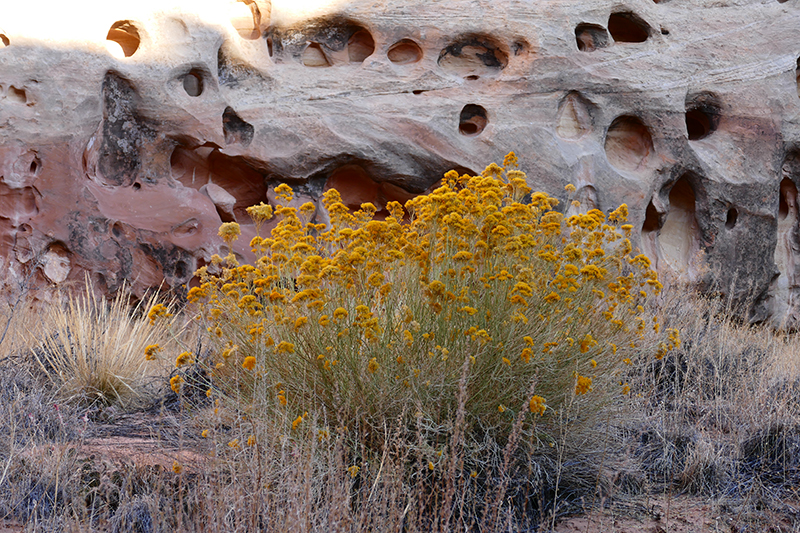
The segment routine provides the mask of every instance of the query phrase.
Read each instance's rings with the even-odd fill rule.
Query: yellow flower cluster
[[[600,410],[603,404],[585,398],[617,389],[623,367],[643,351],[661,356],[681,343],[678,333],[671,330],[659,337],[659,324],[645,310],[648,298],[662,288],[646,256],[636,254],[631,243],[625,204],[606,215],[596,208],[568,216],[556,211],[557,198],[531,190],[514,154],[509,154],[502,167],[493,164],[476,177],[449,171],[433,193],[381,206],[364,204],[353,213],[333,188],[321,197],[329,224],[312,221],[315,205],[288,206],[294,192],[285,183],[274,190],[282,205],[259,204],[248,209],[257,227],[274,216],[270,236],[257,235],[249,244],[256,260],[242,266],[231,256],[216,259],[196,273],[201,283],[187,293],[216,345],[216,364],[210,373],[219,390],[238,390],[245,403],[259,401],[258,391],[263,391],[264,412],[279,415],[287,429],[297,430],[310,408],[366,425],[405,413],[421,413],[438,424],[456,410],[452,403],[464,368],[468,373],[468,414],[483,423],[510,426],[514,417],[502,416],[506,411],[526,413],[540,425],[565,404]],[[222,225],[220,235],[230,245],[242,232],[234,222]],[[529,396],[532,382],[541,395]],[[165,312],[152,309],[151,320]],[[175,363],[191,361],[182,354]]]

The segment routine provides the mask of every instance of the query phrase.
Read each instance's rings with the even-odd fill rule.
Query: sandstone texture
[[[81,281],[87,272],[102,291],[114,292],[126,284],[137,296],[163,283],[174,288],[191,282],[195,269],[228,250],[216,233],[221,221],[239,221],[244,232],[234,251],[246,258],[254,229],[244,209],[274,199],[273,188],[283,181],[293,186],[302,201],[317,201],[326,188],[336,187],[350,206],[408,199],[428,189],[449,169],[473,173],[515,150],[533,187],[566,200],[564,185],[574,183],[583,208],[609,209],[628,203],[636,241],[663,274],[743,299],[752,295],[748,318],[796,327],[800,316],[800,101],[798,83],[800,0],[273,0],[154,1],[120,2],[44,0],[35,4],[4,2],[0,6],[0,273],[6,291],[18,291],[26,279],[41,287]]]

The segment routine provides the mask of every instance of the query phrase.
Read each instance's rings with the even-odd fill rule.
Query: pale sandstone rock
[[[800,218],[797,205],[800,177],[800,87],[798,79],[800,0],[637,1],[597,0],[296,0],[100,2],[43,0],[34,6],[8,2],[0,6],[0,264],[7,290],[15,290],[33,268],[41,284],[79,282],[88,271],[101,289],[112,293],[127,281],[136,295],[163,282],[172,287],[191,282],[194,269],[227,250],[216,231],[222,220],[238,220],[244,231],[233,252],[246,258],[255,229],[244,211],[249,205],[276,200],[269,191],[283,181],[296,188],[297,200],[317,202],[323,191],[335,186],[351,208],[370,201],[384,214],[387,201],[403,201],[429,188],[449,169],[475,173],[514,149],[533,187],[565,199],[564,184],[574,183],[583,208],[612,209],[622,202],[629,204],[637,242],[663,274],[743,298],[754,295],[749,317],[795,327],[800,317]]]

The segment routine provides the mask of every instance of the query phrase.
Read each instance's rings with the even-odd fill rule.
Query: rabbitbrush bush
[[[530,189],[512,153],[501,167],[493,164],[477,177],[448,172],[440,187],[403,205],[391,201],[384,221],[375,217],[376,207],[370,203],[351,213],[335,189],[323,194],[331,225],[309,223],[315,206],[287,207],[294,194],[286,184],[275,189],[284,204],[274,208],[278,222],[268,237],[255,237],[250,244],[257,259],[253,264],[239,264],[232,254],[198,270],[201,283],[187,294],[214,343],[213,360],[206,362],[213,385],[207,394],[246,417],[267,420],[276,431],[291,438],[357,429],[377,446],[388,425],[452,429],[460,412],[463,429],[505,442],[515,426],[530,447],[551,446],[572,429],[603,420],[610,405],[631,392],[625,378],[627,365],[664,354],[679,342],[676,331],[661,332],[657,317],[645,314],[644,302],[661,288],[646,256],[633,254],[625,204],[606,216],[598,209],[567,217],[554,209],[558,200]],[[273,208],[262,204],[248,209],[258,228],[273,216]],[[238,224],[226,223],[219,234],[230,243],[239,236]],[[184,352],[175,363],[178,367],[194,361],[196,355]],[[244,433],[230,448],[255,442]],[[183,378],[178,373],[171,382],[178,392]]]

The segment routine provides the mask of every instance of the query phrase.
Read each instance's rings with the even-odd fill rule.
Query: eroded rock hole
[[[254,135],[254,127],[250,124],[242,119],[231,107],[227,107],[224,112],[222,117],[224,138],[227,144],[232,144],[236,143],[241,144],[246,147],[251,143]]]
[[[319,43],[309,43],[302,55],[302,64],[308,67],[329,67],[331,64],[321,46]]]
[[[375,43],[371,34],[366,30],[361,29],[355,32],[348,41],[347,45],[348,57],[350,62],[360,63],[373,54],[375,49]]]
[[[473,104],[467,104],[462,110],[460,114],[459,129],[460,133],[467,136],[474,136],[480,134],[485,128],[488,123],[487,111],[481,106]]]
[[[8,37],[4,34],[0,32],[0,44],[2,44],[2,47],[6,47],[10,46],[10,41]]]
[[[325,190],[336,189],[340,194],[345,205],[352,210],[359,210],[362,203],[372,203],[379,209],[383,208],[379,204],[379,186],[367,173],[363,168],[357,165],[346,165],[339,168],[332,173],[328,179],[325,186]]]
[[[699,228],[696,216],[696,195],[688,179],[684,176],[677,181],[670,191],[669,196],[669,210],[659,235],[659,244],[665,258],[672,268],[681,273],[687,273],[693,257],[699,250]]]
[[[183,88],[188,95],[192,97],[198,97],[203,93],[204,85],[203,76],[201,72],[196,69],[193,69],[183,77]]]
[[[139,48],[141,41],[139,32],[135,25],[129,20],[114,22],[107,35],[107,40],[117,43],[120,47],[125,57],[131,57]]]
[[[608,30],[615,42],[622,43],[638,43],[645,42],[648,38],[650,34],[650,29],[645,21],[633,13],[628,12],[624,13],[615,13],[610,15],[608,23]]]
[[[27,104],[27,95],[25,90],[23,89],[12,86],[9,86],[7,95],[8,99],[14,102],[22,104]]]
[[[180,260],[175,263],[174,274],[175,278],[179,280],[184,280],[188,277],[189,269],[185,261]]]
[[[789,178],[785,178],[780,182],[779,201],[779,206],[778,219],[782,220],[786,219],[788,215],[796,209],[796,201],[798,193],[795,184]]]
[[[404,39],[392,45],[387,52],[387,57],[392,63],[399,64],[408,64],[415,63],[421,60],[423,56],[423,52],[420,46],[412,40],[408,39]]]
[[[274,53],[273,46],[273,41],[272,37],[268,37],[266,40],[268,53],[269,57],[273,57]]]
[[[685,121],[688,138],[690,140],[699,140],[705,138],[714,132],[717,128],[720,112],[720,105],[718,99],[714,94],[707,92],[692,94],[687,95],[685,107],[686,108]]]
[[[608,31],[603,27],[598,25],[582,23],[578,25],[575,30],[576,41],[579,51],[590,52],[609,46],[609,38]]]
[[[699,140],[708,136],[711,132],[712,122],[710,117],[701,109],[691,109],[686,112],[685,119],[688,136],[689,140]]]
[[[141,188],[141,184],[137,182],[133,184],[132,187],[135,190],[140,190]]]
[[[562,101],[558,112],[556,128],[556,132],[559,137],[570,140],[576,140],[581,138],[591,130],[592,121],[589,112],[589,103],[579,94],[574,92],[567,95]]]
[[[111,230],[114,237],[119,238],[123,235],[123,231],[122,226],[119,222],[115,222],[112,226]]]
[[[613,121],[607,132],[604,147],[609,163],[620,170],[633,171],[641,171],[648,167],[654,149],[651,135],[649,130],[637,116],[621,116]]]
[[[439,66],[446,71],[464,77],[472,75],[488,75],[495,74],[505,68],[508,63],[508,54],[497,44],[487,37],[467,37],[459,40],[445,48],[440,54],[438,61]]]
[[[645,213],[645,217],[642,229],[643,234],[651,233],[658,230],[661,227],[659,215],[651,199],[648,205]]]
[[[728,230],[732,229],[736,226],[738,219],[738,211],[735,207],[731,207],[728,211],[726,215],[726,219],[725,226]]]
[[[210,197],[221,217],[237,221],[241,224],[253,224],[246,212],[246,208],[266,200],[267,188],[264,182],[264,175],[240,157],[232,157],[221,153],[218,148],[204,146],[193,149],[178,146],[173,152],[170,160],[172,177],[185,186],[198,190]],[[229,205],[231,197],[234,203]]]

